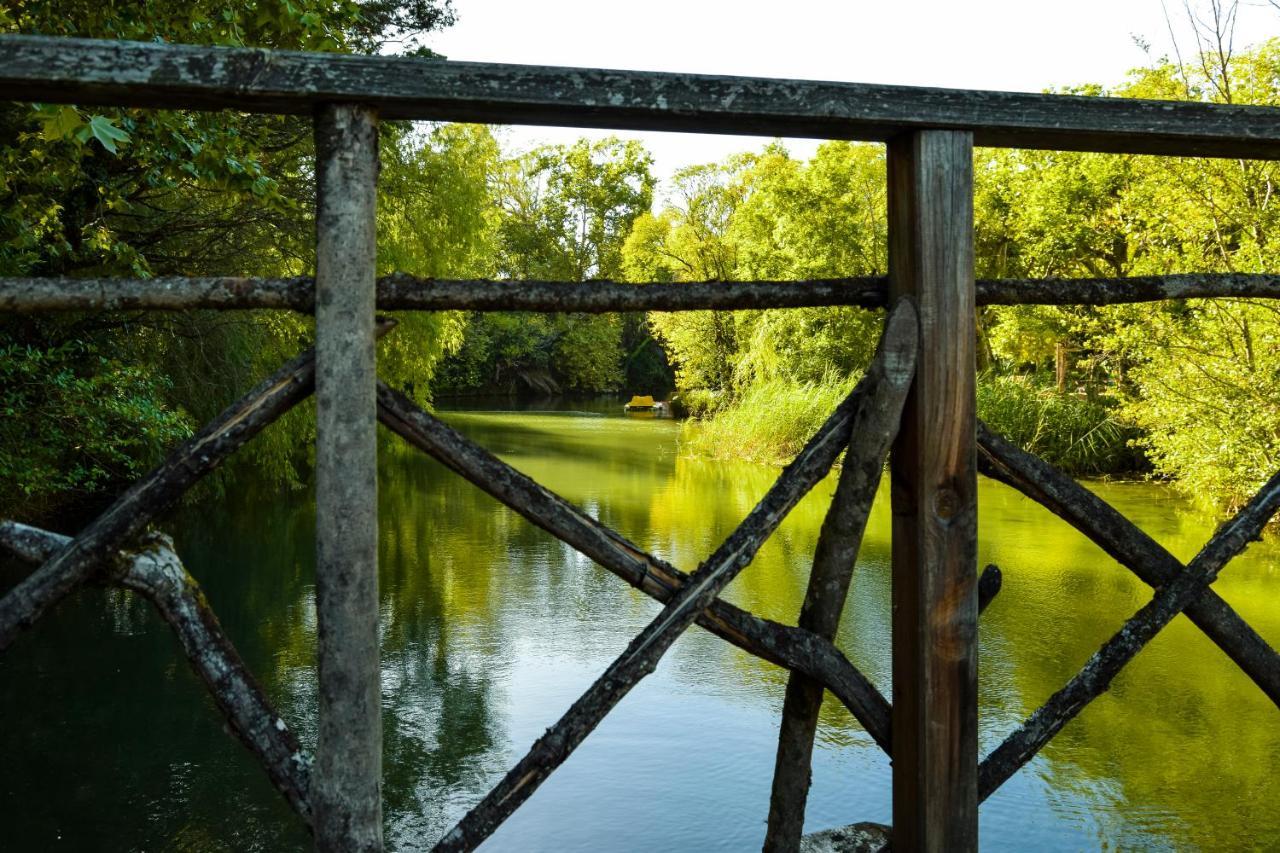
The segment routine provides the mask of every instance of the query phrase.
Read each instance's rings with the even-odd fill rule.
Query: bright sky
[[[1088,82],[1115,83],[1130,69],[1150,61],[1134,40],[1150,43],[1152,58],[1173,54],[1164,10],[1166,3],[1185,56],[1193,43],[1182,0],[935,0],[638,0],[454,0],[457,25],[429,39],[429,46],[453,60],[617,68],[1023,91]],[[765,139],[666,133],[618,134],[641,138],[656,157],[656,175],[665,178],[682,165],[715,161],[732,152],[759,149]],[[1265,0],[1241,0],[1235,42],[1238,48],[1280,33],[1280,12]],[[520,150],[544,142],[568,142],[581,136],[597,138],[610,134],[580,129],[510,128],[503,137],[507,146]],[[818,143],[799,139],[787,143],[794,156],[808,157]],[[1205,11],[1209,0],[1191,0]]]

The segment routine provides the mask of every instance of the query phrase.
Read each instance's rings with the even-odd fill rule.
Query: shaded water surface
[[[387,835],[393,849],[417,849],[435,841],[578,695],[657,611],[656,604],[386,434],[381,453],[381,559]],[[18,850],[289,850],[307,841],[255,765],[220,728],[211,705],[154,615],[124,593],[94,589],[79,594],[0,660],[0,848]],[[982,808],[982,847],[993,850],[1184,849],[1280,849],[1280,712],[1181,616],[1054,744]],[[484,849],[503,851],[751,850],[762,840],[784,674],[695,629]],[[619,416],[612,405],[604,412],[446,412],[450,423],[651,551],[691,571],[739,521],[777,475],[775,469],[679,457],[678,424]],[[1063,523],[1006,488],[982,482],[980,559],[1003,567],[1006,587],[981,621],[982,733],[985,749],[1062,684],[1148,595],[1144,587]],[[307,493],[275,493],[246,482],[170,522],[181,553],[249,664],[306,743],[314,743],[313,505]],[[818,737],[809,829],[890,817],[889,762],[843,710],[828,702]],[[830,477],[805,500],[728,592],[728,598],[763,615],[794,621],[821,518],[835,483]],[[838,642],[884,691],[889,687],[888,493],[881,490]],[[1167,491],[1154,485],[1100,485],[1098,491],[1181,558],[1189,558],[1213,530]],[[1215,587],[1274,645],[1280,643],[1278,546],[1267,541],[1232,564]],[[19,570],[4,565],[0,584],[11,585]]]

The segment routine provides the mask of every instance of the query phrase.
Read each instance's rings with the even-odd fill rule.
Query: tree
[[[654,180],[651,174],[652,157],[636,142],[612,138],[593,143],[583,140],[572,145],[542,147],[504,162],[498,191],[502,210],[497,228],[497,272],[508,278],[579,281],[620,275],[623,244],[635,221],[651,207]],[[589,392],[615,390],[624,382],[623,361],[639,345],[633,319],[614,315],[560,315],[487,313],[473,315],[467,322],[465,347],[445,365],[441,386],[455,393],[482,390],[554,393],[563,390]]]

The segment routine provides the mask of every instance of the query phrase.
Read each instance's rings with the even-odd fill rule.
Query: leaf
[[[55,113],[43,121],[43,138],[47,141],[56,141],[68,138],[83,124],[83,120],[77,110],[70,106],[63,106]]]
[[[118,152],[116,142],[125,142],[129,140],[129,134],[114,125],[109,118],[99,115],[94,115],[88,124],[93,135],[107,151],[114,154]]]

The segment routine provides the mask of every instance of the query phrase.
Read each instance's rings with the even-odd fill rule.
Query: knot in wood
[[[960,497],[954,489],[948,486],[938,490],[934,498],[934,510],[937,516],[943,519],[950,519],[956,515],[961,505]]]

